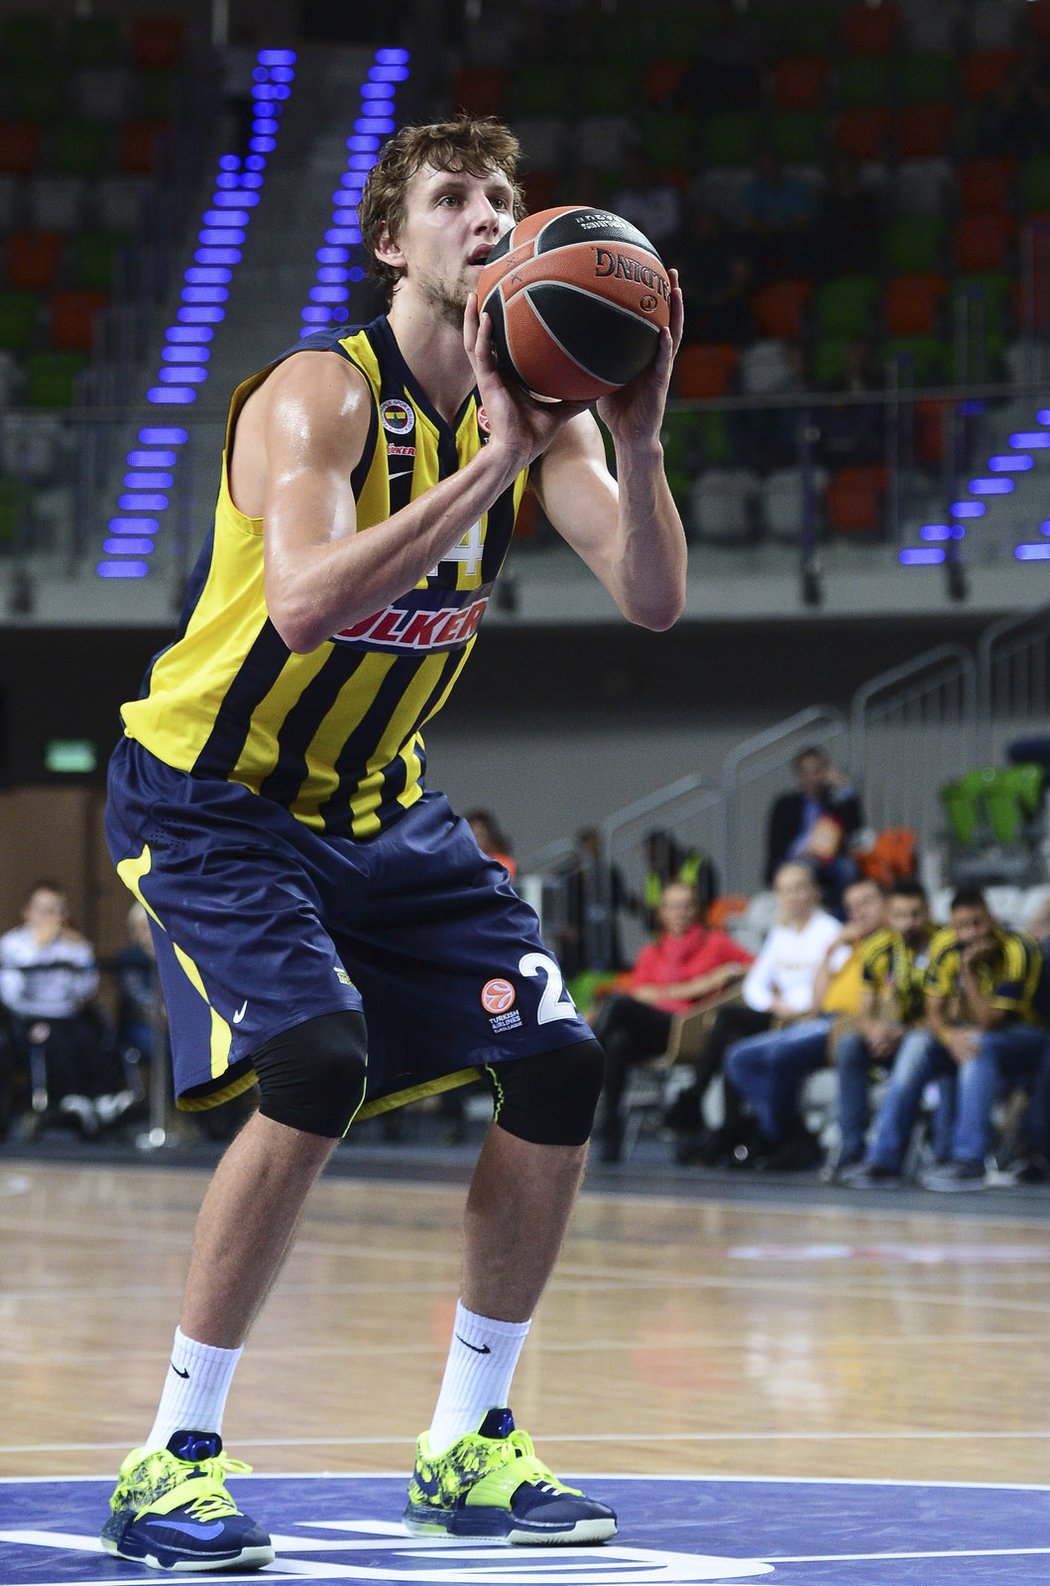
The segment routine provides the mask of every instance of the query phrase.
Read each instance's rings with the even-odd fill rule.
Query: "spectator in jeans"
[[[933,931],[925,889],[915,880],[901,879],[892,887],[887,906],[888,929],[866,945],[862,963],[863,989],[859,1014],[852,1026],[840,1032],[836,1044],[839,1144],[833,1160],[828,1163],[826,1178],[833,1179],[862,1161],[869,1122],[869,1084],[872,1068],[889,1069],[906,1033],[925,1017],[924,984],[929,962],[929,949]]]
[[[752,1157],[777,1170],[817,1167],[822,1155],[819,1142],[808,1133],[799,1112],[799,1097],[804,1079],[828,1061],[829,1037],[837,1019],[858,1014],[863,994],[862,972],[866,953],[887,938],[885,899],[880,883],[868,878],[847,886],[844,900],[848,919],[827,945],[814,980],[810,1013],[784,1028],[750,1036],[731,1045],[725,1055],[726,1086],[745,1098],[760,1130]]]
[[[735,1040],[791,1023],[808,1013],[813,1005],[814,982],[828,949],[839,933],[841,923],[820,907],[819,892],[811,869],[802,863],[784,864],[773,878],[779,917],[742,983],[742,1005],[722,1007],[717,1014],[703,1054],[697,1063],[697,1086],[681,1096],[667,1121],[682,1135],[675,1154],[680,1162],[702,1161],[710,1165],[745,1159],[752,1130],[745,1120],[738,1092],[725,1085],[725,1118],[720,1129],[709,1134],[702,1126],[702,1105],[705,1091],[722,1068],[726,1051]]]
[[[723,931],[708,931],[700,922],[700,904],[695,888],[673,881],[665,887],[659,911],[663,931],[658,940],[643,947],[632,971],[629,994],[610,996],[597,1015],[593,1028],[607,1055],[600,1127],[600,1155],[602,1162],[618,1162],[622,1149],[623,1125],[621,1103],[630,1065],[661,1054],[667,1050],[674,1015],[691,1011],[716,994],[741,981],[752,960],[751,955]]]
[[[1050,1063],[1046,1061],[1047,1032],[1036,1025],[1033,1001],[1042,961],[1035,942],[1023,933],[1007,931],[995,921],[981,892],[962,888],[952,900],[950,925],[931,939],[925,985],[926,1023],[908,1033],[901,1042],[862,1171],[845,1180],[860,1189],[898,1183],[924,1092],[930,1081],[949,1082],[955,1091],[955,1117],[946,1161],[921,1177],[925,1187],[938,1190],[979,1189],[983,1184],[991,1131],[991,1114],[1003,1081],[1029,1083],[1032,1093],[1026,1117],[1026,1132],[1033,1147],[1050,1157],[1047,1135],[1050,1128]]]
[[[837,910],[844,886],[856,876],[856,866],[848,852],[849,840],[863,824],[860,800],[846,773],[832,765],[823,749],[812,746],[801,750],[793,762],[800,788],[778,795],[769,812],[765,877],[768,885],[780,865],[793,858],[812,864],[828,906]]]

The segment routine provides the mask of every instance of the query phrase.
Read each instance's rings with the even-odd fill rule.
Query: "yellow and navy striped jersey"
[[[177,638],[151,662],[140,698],[122,707],[125,732],[171,766],[197,776],[233,780],[276,802],[314,829],[361,838],[373,837],[420,797],[425,766],[422,728],[444,703],[465,664],[512,534],[528,471],[522,473],[435,569],[398,599],[303,655],[291,653],[268,618],[263,587],[264,520],[243,515],[232,502],[228,468],[234,426],[245,401],[283,359],[279,358],[237,388],[231,402],[214,524],[191,577]],[[368,439],[352,477],[359,534],[391,515],[469,462],[487,440],[487,422],[475,388],[450,424],[438,414],[405,362],[385,315],[367,325],[313,334],[282,356],[306,350],[329,350],[348,359],[363,375],[374,397]]]
[[[1041,955],[1037,944],[1024,933],[1010,931],[995,926],[996,953],[990,961],[976,965],[976,978],[983,994],[993,1006],[1015,1016],[1021,1022],[1036,1022],[1033,1000],[1041,969]],[[966,1023],[973,1015],[967,1005],[961,970],[961,948],[954,930],[947,926],[936,934],[930,943],[930,960],[924,987],[930,995],[946,998],[955,1004],[950,1015],[955,1022]]]
[[[930,962],[930,941],[934,931],[916,948],[911,948],[898,932],[883,927],[865,945],[862,973],[864,984],[874,989],[881,1001],[888,1002],[891,997],[896,1008],[896,1016],[902,1023],[914,1023],[923,1017],[926,977]]]

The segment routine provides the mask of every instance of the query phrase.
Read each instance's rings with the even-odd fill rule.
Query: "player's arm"
[[[351,364],[327,352],[296,354],[275,370],[263,388],[267,403],[263,420],[265,594],[269,616],[289,649],[304,653],[413,588],[461,539],[578,407],[562,404],[563,412],[539,416],[533,424],[507,423],[469,463],[388,518],[358,534],[351,474],[363,455],[372,416],[372,395],[363,377]],[[471,333],[492,359],[488,339],[479,333],[475,314]]]
[[[685,600],[686,550],[684,531],[665,476],[660,434],[673,359],[681,339],[683,322],[682,297],[672,270],[671,325],[662,332],[657,359],[648,372],[600,401],[597,410],[608,428],[615,448],[617,479],[609,474],[599,428],[589,413],[572,420],[558,433],[534,474],[538,496],[550,521],[609,591],[622,613],[631,621],[658,631],[670,627],[680,614]]]

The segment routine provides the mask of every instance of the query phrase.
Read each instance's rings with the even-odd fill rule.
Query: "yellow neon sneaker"
[[[408,1501],[402,1521],[412,1535],[442,1534],[457,1537],[492,1537],[519,1544],[589,1543],[610,1540],[616,1533],[616,1516],[611,1509],[561,1482],[535,1455],[532,1439],[523,1431],[516,1430],[510,1409],[499,1408],[488,1411],[477,1433],[465,1435],[438,1457],[430,1453],[428,1432],[418,1438],[415,1468],[408,1487]]]
[[[162,1570],[184,1572],[260,1568],[274,1561],[275,1554],[269,1536],[238,1508],[223,1482],[227,1474],[247,1474],[252,1467],[223,1453],[221,1437],[217,1434],[180,1430],[170,1439],[166,1449],[146,1453],[136,1448],[124,1459],[110,1504],[112,1512],[101,1533],[103,1548],[109,1553]]]

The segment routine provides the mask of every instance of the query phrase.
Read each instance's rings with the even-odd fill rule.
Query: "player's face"
[[[495,243],[513,224],[513,192],[505,174],[493,168],[481,176],[467,171],[451,172],[424,165],[411,177],[406,194],[405,217],[394,247],[401,258],[390,261],[403,266],[405,283],[439,315],[460,327],[468,294],[476,289],[480,272]]]
[[[891,895],[888,905],[888,921],[890,928],[899,934],[909,944],[922,938],[928,924],[928,912],[925,900],[917,897]]]

